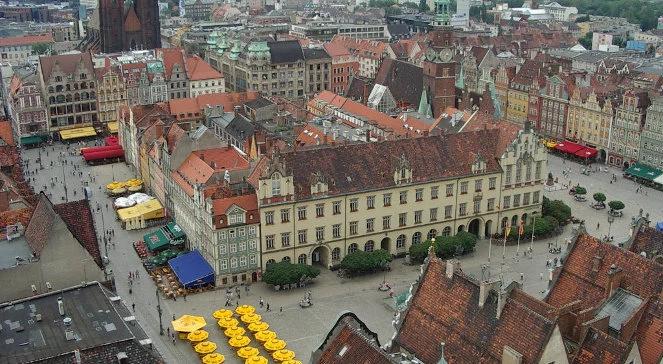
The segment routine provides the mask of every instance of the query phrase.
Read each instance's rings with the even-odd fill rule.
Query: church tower
[[[100,0],[98,6],[99,24],[101,40],[101,51],[105,53],[110,53],[122,50],[124,37],[122,24],[124,19],[124,0]]]
[[[456,92],[455,88],[457,64],[454,58],[456,52],[454,38],[454,30],[450,23],[451,16],[449,8],[450,4],[450,0],[435,0],[435,8],[436,16],[434,21],[431,25],[432,29],[429,33],[430,46],[425,55],[425,59],[423,63],[423,87],[427,92],[428,102],[432,110],[434,117],[439,117],[448,106],[455,107]]]

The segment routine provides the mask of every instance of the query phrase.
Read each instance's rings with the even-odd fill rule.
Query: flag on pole
[[[524,234],[524,223],[521,219],[519,222],[519,227],[518,231],[520,237],[521,236]]]
[[[511,229],[511,225],[509,223],[506,227],[504,234],[504,239],[506,240],[508,237],[510,233]]]

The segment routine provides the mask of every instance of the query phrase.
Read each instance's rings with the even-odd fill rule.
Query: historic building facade
[[[642,130],[639,161],[658,168],[663,168],[663,97],[659,97],[654,99],[651,105],[647,110],[647,114],[643,131]]]
[[[608,148],[609,134],[613,119],[613,108],[612,101],[608,98],[600,97],[592,90],[589,94],[584,97],[579,89],[575,89],[569,102],[567,122],[567,138],[574,140],[582,144],[598,149],[600,154],[599,159],[605,160]]]
[[[127,104],[127,95],[122,75],[119,67],[113,66],[109,66],[96,69],[97,83],[97,100],[99,115],[99,121],[104,124],[113,123],[118,121],[118,114],[120,107]]]
[[[623,95],[621,102],[617,107],[615,112],[615,116],[609,139],[609,146],[608,163],[621,167],[627,167],[638,159],[639,155],[641,131],[644,125],[647,108],[650,104],[650,99],[646,92],[635,92],[629,89]]]
[[[112,53],[125,50],[150,49],[161,48],[161,42],[158,0],[135,0],[131,1],[117,0],[100,0],[98,5],[100,48],[103,53]]]
[[[37,74],[32,74],[21,79],[18,75],[14,75],[10,83],[9,92],[9,104],[10,114],[13,121],[13,129],[19,138],[35,135],[42,136],[48,134],[48,114]]]

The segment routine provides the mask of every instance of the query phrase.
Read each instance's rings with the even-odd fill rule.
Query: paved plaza
[[[67,184],[67,200],[83,199],[84,181],[92,188],[91,206],[95,211],[95,221],[99,232],[111,228],[115,230],[114,242],[107,247],[101,246],[102,253],[108,256],[116,281],[118,293],[130,308],[135,303],[137,318],[168,363],[185,363],[197,360],[190,345],[179,341],[174,344],[165,336],[159,336],[159,320],[156,307],[156,288],[143,269],[131,243],[152,229],[127,231],[122,230],[111,206],[111,199],[104,194],[103,186],[113,180],[124,180],[136,177],[125,163],[88,167],[77,152],[80,145],[72,145],[68,151],[64,145],[57,144],[44,150],[38,149],[24,150],[22,154],[25,161],[29,161],[27,169],[38,173],[29,176],[37,193],[45,187],[53,203],[62,203]],[[391,322],[394,312],[387,294],[376,289],[385,278],[397,293],[407,290],[419,273],[419,266],[405,266],[403,258],[392,262],[392,270],[384,275],[378,274],[346,280],[338,278],[334,272],[323,269],[321,274],[308,289],[312,292],[313,307],[302,309],[297,304],[305,293],[304,289],[276,292],[261,283],[253,284],[247,294],[243,289],[239,303],[258,306],[260,296],[271,306],[271,313],[258,307],[258,312],[276,333],[287,342],[290,349],[295,351],[299,360],[306,363],[342,311],[353,311],[374,331],[378,333],[382,344],[388,341],[394,332]],[[498,243],[494,243],[488,264],[488,241],[480,241],[474,254],[461,258],[463,271],[479,279],[482,275],[494,277],[503,276],[505,281],[522,280],[526,291],[540,298],[548,285],[546,261],[560,256],[548,253],[548,244],[561,244],[572,235],[572,226],[567,226],[562,234],[556,238],[534,242],[532,258],[515,257],[517,246],[507,246],[505,250]],[[587,176],[580,174],[580,165],[550,155],[549,167],[552,173],[564,183],[579,183],[588,189],[588,201],[595,192],[604,192],[609,200],[618,199],[625,203],[624,216],[615,220],[610,229],[616,243],[625,240],[629,232],[631,217],[637,215],[640,208],[650,213],[653,221],[663,220],[663,193],[645,187],[646,194],[636,194],[634,183],[621,177],[621,171],[612,169]],[[206,328],[210,333],[210,339],[219,345],[218,352],[224,354],[228,363],[241,363],[211,316],[212,311],[222,307],[225,301],[225,290],[219,290],[188,296],[186,300],[162,300],[164,332],[169,325],[173,315],[191,314],[204,316],[208,323]],[[589,233],[600,237],[608,234],[607,210],[596,211],[589,206],[589,202],[577,202],[564,190],[544,193],[548,197],[563,200],[572,207],[574,216],[585,219]],[[133,293],[129,294],[128,273],[139,269],[142,276],[133,284]],[[571,169],[568,179],[561,177],[562,169]],[[617,183],[609,184],[611,173],[617,173]],[[40,154],[44,168],[40,170],[35,161]],[[56,176],[58,180],[52,188],[49,181]],[[523,242],[520,251],[529,246],[529,242]],[[489,264],[489,269],[482,272],[482,266]]]

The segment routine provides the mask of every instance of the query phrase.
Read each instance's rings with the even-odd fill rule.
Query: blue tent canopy
[[[656,230],[663,232],[663,221],[659,221],[661,222],[657,222],[656,226]]]
[[[167,263],[169,265],[181,284],[186,288],[196,287],[208,284],[213,284],[215,281],[215,276],[213,268],[211,266],[204,258],[198,250],[195,250],[172,259]]]

